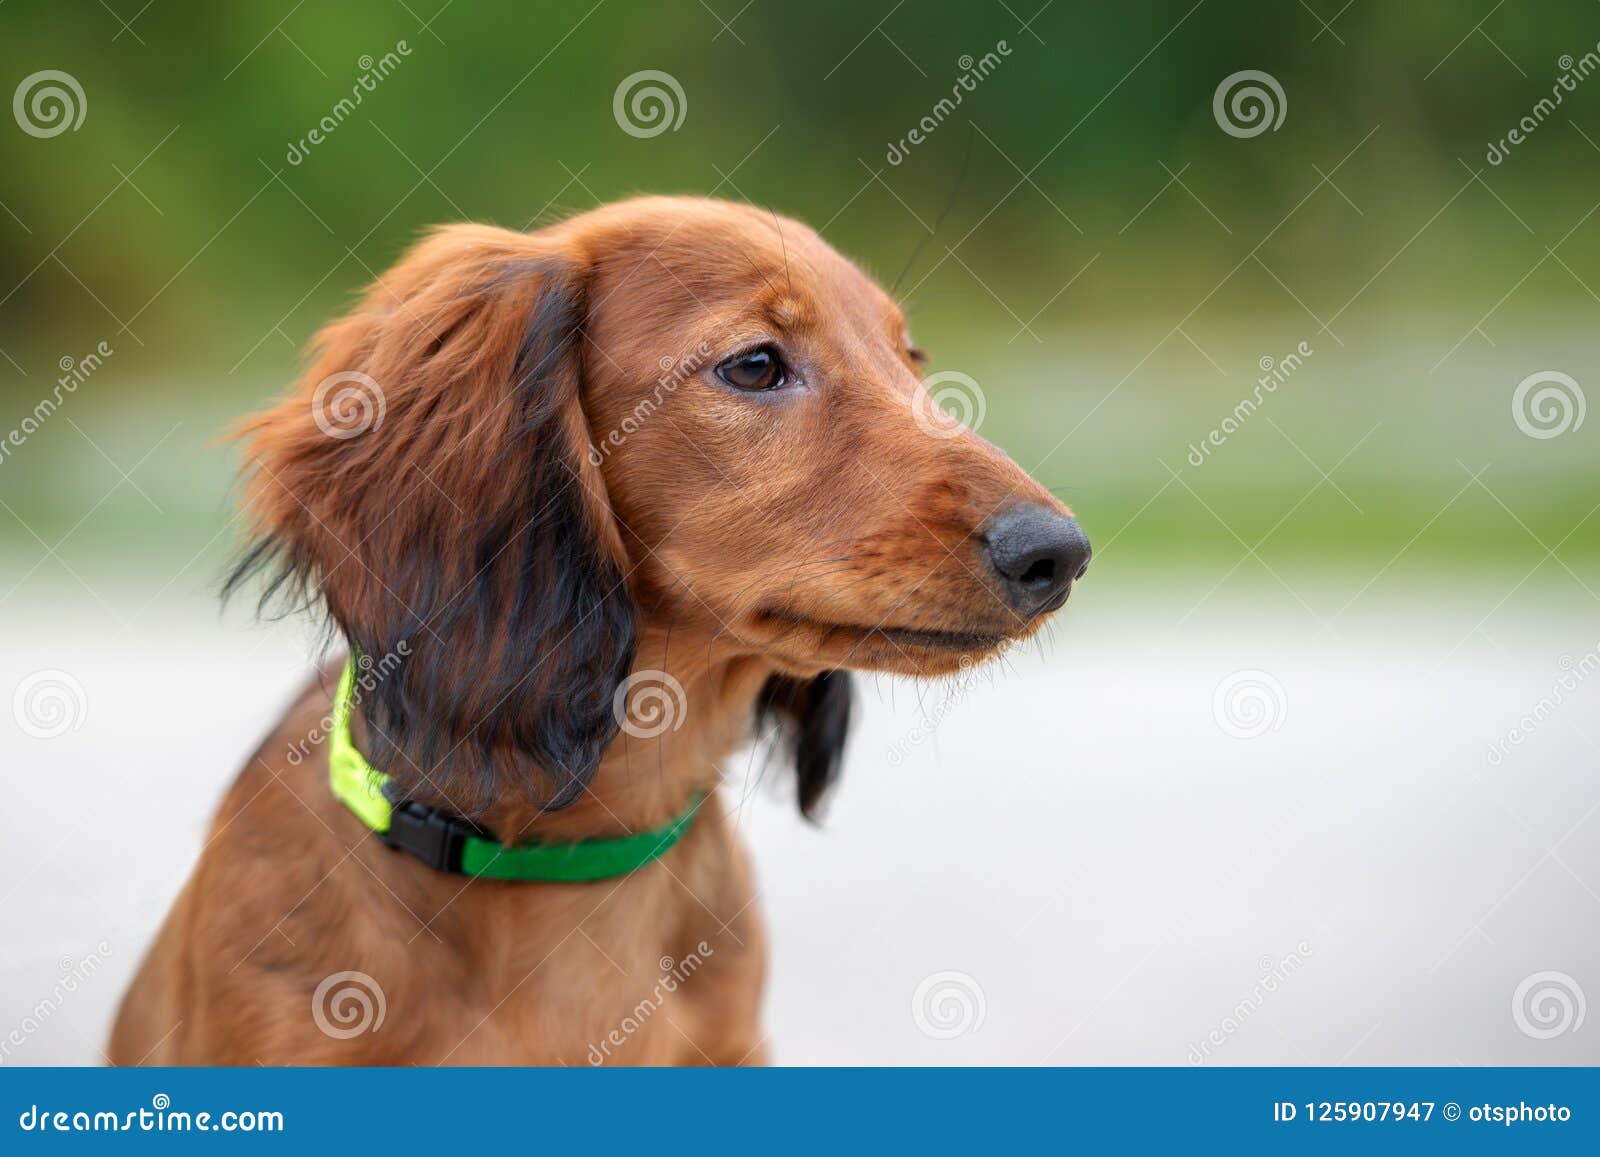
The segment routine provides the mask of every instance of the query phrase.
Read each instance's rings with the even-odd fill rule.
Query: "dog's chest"
[[[757,1020],[765,951],[754,905],[738,873],[737,888],[703,888],[691,895],[686,882],[663,871],[646,878],[573,889],[554,899],[495,895],[503,911],[474,910],[469,919],[440,921],[440,939],[414,941],[406,1000],[428,1025],[416,1050],[443,1052],[432,1061],[452,1064],[627,1065],[741,1063],[761,1041]]]

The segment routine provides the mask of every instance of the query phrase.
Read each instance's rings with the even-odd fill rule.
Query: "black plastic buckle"
[[[409,852],[435,871],[460,872],[463,848],[467,839],[481,834],[475,826],[461,818],[415,802],[406,801],[392,806],[390,828],[380,836],[387,845]]]

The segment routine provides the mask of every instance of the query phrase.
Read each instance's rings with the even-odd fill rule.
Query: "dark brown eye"
[[[726,383],[738,389],[755,392],[776,389],[786,384],[787,375],[783,364],[775,351],[765,346],[736,356],[720,364],[716,369],[717,376]]]

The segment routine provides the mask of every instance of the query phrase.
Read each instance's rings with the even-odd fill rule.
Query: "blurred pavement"
[[[754,851],[773,953],[768,1015],[774,1061],[792,1063],[1600,1064],[1600,1023],[1577,1024],[1578,1003],[1600,995],[1600,725],[1600,677],[1583,678],[1497,767],[1488,751],[1600,643],[1593,599],[1552,565],[1511,591],[1518,575],[1459,584],[1386,580],[1336,615],[1356,587],[1236,578],[1185,617],[1221,574],[1186,569],[1126,587],[1107,556],[1042,643],[962,681],[920,687],[901,680],[863,680],[862,709],[841,789],[821,830],[794,817],[777,765],[757,784],[760,757],[734,760],[727,796]],[[33,739],[3,719],[0,758],[11,782],[9,837],[0,847],[0,1037],[49,1000],[49,1015],[3,1063],[95,1063],[120,991],[195,857],[219,793],[307,671],[305,632],[219,617],[203,597],[169,599],[118,636],[101,629],[92,602],[0,603],[0,684],[10,688],[38,669],[68,670],[84,688],[82,726],[54,739]],[[51,998],[65,969],[95,953],[104,964],[66,997]]]

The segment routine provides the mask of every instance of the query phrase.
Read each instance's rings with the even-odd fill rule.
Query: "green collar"
[[[703,799],[697,792],[683,813],[659,828],[618,838],[586,840],[571,844],[532,844],[508,847],[459,816],[413,802],[392,803],[387,790],[391,778],[371,766],[351,741],[350,720],[355,695],[355,658],[345,664],[333,707],[332,729],[328,739],[330,784],[333,794],[387,843],[411,853],[434,869],[475,876],[522,881],[581,882],[623,876],[657,859],[677,842],[690,825]]]

